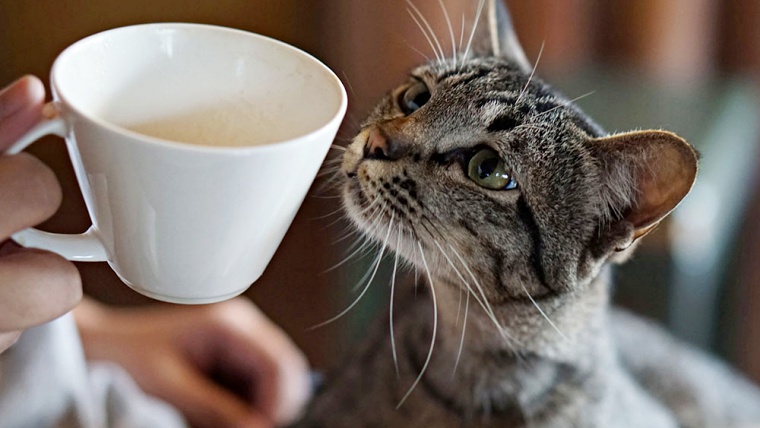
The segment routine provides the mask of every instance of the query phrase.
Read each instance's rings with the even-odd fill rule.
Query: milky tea
[[[280,127],[274,126],[272,119],[255,109],[239,105],[229,105],[212,108],[190,111],[182,114],[152,119],[136,123],[121,125],[127,129],[148,136],[171,141],[197,145],[235,147],[262,145],[285,140],[293,137]]]

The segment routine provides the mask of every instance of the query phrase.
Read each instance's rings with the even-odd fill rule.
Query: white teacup
[[[12,236],[22,245],[54,251],[73,261],[107,261],[120,278],[133,289],[156,299],[179,303],[207,303],[228,299],[243,292],[263,273],[301,204],[335,136],[348,104],[345,90],[336,75],[312,56],[279,41],[242,31],[205,25],[168,23],[139,25],[114,29],[85,38],[64,50],[52,65],[51,82],[56,116],[44,120],[13,145],[9,153],[18,152],[46,133],[64,137],[93,224],[90,229],[82,235],[60,235],[29,229]]]

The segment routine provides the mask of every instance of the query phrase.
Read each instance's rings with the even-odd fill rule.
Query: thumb
[[[169,382],[160,382],[156,386],[160,385],[160,390],[155,391],[155,394],[172,404],[184,415],[190,424],[199,428],[224,427],[257,428],[268,428],[273,426],[272,422],[263,415],[255,410],[235,395],[215,383],[186,361],[181,360],[168,363],[169,372],[164,372],[169,378]]]

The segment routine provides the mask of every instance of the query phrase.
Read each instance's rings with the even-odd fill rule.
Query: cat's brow
[[[449,83],[453,86],[458,86],[465,85],[475,80],[484,78],[490,74],[492,70],[485,68],[480,68],[466,73],[457,70],[453,70],[438,76],[437,81],[439,84],[447,80],[454,80]]]

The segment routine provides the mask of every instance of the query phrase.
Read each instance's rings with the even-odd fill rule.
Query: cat
[[[358,228],[413,265],[421,274],[417,288],[396,286],[392,309],[328,379],[297,426],[302,427],[670,427],[734,427],[760,425],[760,390],[727,367],[675,340],[657,326],[610,306],[610,268],[626,259],[638,242],[675,208],[692,187],[698,172],[698,153],[677,135],[659,129],[609,135],[570,101],[535,76],[514,34],[507,9],[500,0],[481,1],[470,42],[454,57],[443,57],[414,69],[408,81],[384,96],[345,151],[342,166],[344,209]]]

